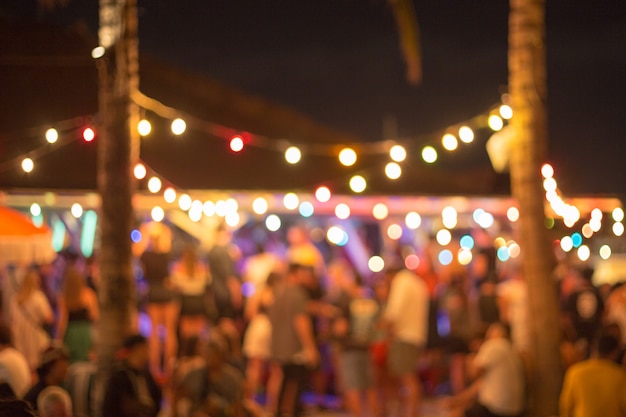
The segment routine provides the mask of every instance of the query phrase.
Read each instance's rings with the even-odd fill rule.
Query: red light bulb
[[[82,134],[83,138],[86,142],[90,142],[94,140],[95,136],[95,132],[92,128],[88,127],[86,128],[85,128]]]

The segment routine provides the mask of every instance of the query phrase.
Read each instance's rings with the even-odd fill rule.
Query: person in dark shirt
[[[596,333],[599,329],[604,310],[604,303],[597,289],[593,285],[591,281],[594,272],[592,268],[574,269],[570,271],[578,277],[578,288],[569,296],[565,307],[567,315],[576,334],[576,341],[585,341],[586,351],[588,357],[591,341],[595,339]]]
[[[39,379],[37,383],[26,393],[23,399],[32,405],[33,408],[37,409],[37,401],[41,392],[48,386],[62,386],[66,377],[69,364],[69,352],[64,347],[52,346],[47,349],[43,353],[39,367],[37,368],[37,372]]]
[[[148,369],[148,344],[146,339],[140,334],[129,336],[124,342],[122,353],[123,358],[109,380],[105,392],[102,414],[103,417],[156,417],[161,407],[162,394]]]
[[[0,417],[35,417],[39,415],[36,412],[32,407],[31,404],[25,401],[14,399],[0,399]]]

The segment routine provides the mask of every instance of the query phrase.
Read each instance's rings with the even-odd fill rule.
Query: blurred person
[[[218,333],[213,333],[209,339],[202,344],[202,352],[205,362],[203,367],[195,369],[187,374],[182,383],[182,397],[188,399],[190,403],[190,415],[195,417],[214,416],[221,416],[226,415],[236,417],[241,417],[245,415],[243,399],[245,386],[243,374],[227,362],[228,352],[227,341]]]
[[[160,411],[162,395],[160,390],[150,372],[149,366],[149,348],[147,339],[138,333],[125,339],[121,353],[122,360],[117,364],[117,368],[110,377],[105,390],[102,412],[102,417],[156,417]]]
[[[10,328],[5,325],[0,325],[0,380],[7,383],[17,398],[22,398],[31,386],[31,374],[29,366],[24,355],[13,347],[12,342],[12,337]]]
[[[240,331],[238,326],[241,320],[243,309],[243,297],[240,279],[236,270],[232,242],[232,235],[225,224],[220,224],[216,230],[215,242],[208,254],[208,260],[211,277],[211,290],[218,316],[217,323],[220,331],[226,335],[235,353],[236,358],[240,360],[241,354]]]
[[[499,309],[502,321],[510,326],[512,343],[522,357],[526,357],[528,353],[530,340],[528,305],[528,297],[527,284],[520,268],[515,268],[510,271],[510,277],[502,283],[498,284],[496,292],[498,297]]]
[[[485,340],[480,347],[472,363],[475,379],[471,386],[450,400],[449,405],[464,408],[462,415],[466,417],[508,417],[521,416],[525,409],[525,383],[523,367],[521,358],[514,348],[509,339],[509,332],[506,325],[499,323],[493,323],[488,328]]]
[[[622,345],[626,345],[626,285],[623,283],[619,283],[614,286],[605,303],[605,322],[610,323],[614,323],[619,326],[621,334],[621,339],[620,341]]]
[[[309,231],[305,225],[295,225],[290,227],[287,233],[287,237],[288,245],[286,259],[288,263],[313,266],[315,274],[318,278],[325,276],[325,264],[323,256],[320,251],[311,240],[309,236]]]
[[[208,283],[208,272],[205,266],[198,258],[196,250],[193,246],[187,245],[184,249],[178,262],[175,263],[172,268],[172,284],[181,295],[180,302],[179,329],[181,340],[201,333],[207,325],[207,313],[205,297],[206,288]]]
[[[370,346],[370,359],[373,366],[375,382],[378,397],[380,405],[388,404],[393,397],[395,389],[387,366],[389,342],[390,335],[386,327],[382,317],[388,300],[389,290],[389,281],[384,274],[375,278],[373,286],[374,296],[378,304],[378,313],[376,319],[375,329]]]
[[[283,263],[278,256],[273,253],[266,251],[264,245],[256,242],[256,250],[254,254],[247,257],[243,263],[242,272],[242,276],[244,281],[253,285],[255,291],[262,287],[266,282],[266,280],[270,273],[277,272],[283,268]]]
[[[42,391],[38,399],[37,408],[39,411],[41,417],[71,417],[73,416],[71,399],[68,393],[63,388],[56,386],[49,386]]]
[[[604,308],[604,303],[597,289],[592,284],[593,269],[586,267],[581,269],[577,268],[570,269],[570,273],[576,278],[577,286],[575,290],[568,298],[565,307],[565,313],[575,332],[577,341],[586,344],[586,357],[589,357],[591,341],[595,338],[596,332],[599,328],[603,316]]]
[[[39,362],[42,351],[50,345],[50,335],[44,327],[52,325],[55,319],[51,306],[40,286],[40,276],[36,268],[30,268],[23,277],[18,289],[11,301],[10,311],[13,340],[15,348],[24,354],[31,370],[35,369]]]
[[[88,361],[93,345],[93,327],[99,318],[98,300],[94,291],[86,285],[84,276],[74,267],[68,267],[66,271],[61,294],[58,298],[58,311],[59,317],[56,336],[70,351],[70,363]]]
[[[189,415],[191,406],[189,399],[183,397],[183,382],[191,372],[204,367],[205,363],[200,350],[201,339],[196,335],[181,339],[179,355],[174,365],[171,383],[172,399],[171,404],[171,413],[173,417],[185,417]]]
[[[305,288],[315,282],[314,267],[297,264],[289,264],[285,285],[275,296],[274,302],[269,310],[269,314],[272,330],[271,348],[272,358],[281,365],[283,377],[277,403],[278,413],[296,416],[301,414],[299,401],[300,395],[309,375],[309,371],[319,364],[319,354],[315,340],[311,318],[307,310],[309,297]]]
[[[147,311],[151,321],[152,328],[149,339],[150,367],[155,378],[162,382],[167,379],[168,373],[167,365],[170,360],[175,357],[177,348],[176,325],[178,317],[179,307],[176,298],[176,293],[173,289],[170,278],[170,255],[168,246],[158,228],[154,228],[150,230],[149,242],[147,248],[140,257],[142,265],[144,276],[148,286],[147,301]],[[164,329],[163,340],[161,340],[160,328]]]
[[[377,302],[366,294],[366,290],[355,282],[347,277],[342,284],[342,293],[338,303],[341,313],[339,317],[333,321],[333,333],[339,345],[339,356],[338,360],[339,368],[339,381],[347,407],[352,416],[359,417],[366,415],[366,411],[361,397],[365,396],[371,415],[378,416],[380,411],[375,387],[373,365],[370,360],[369,351],[370,343],[374,334],[376,321],[379,307]]]
[[[23,399],[31,403],[34,408],[37,409],[40,395],[47,387],[54,386],[62,387],[66,379],[69,365],[69,353],[65,347],[53,345],[46,349],[41,356],[39,367],[37,368],[38,382],[30,388],[28,392],[24,395]]]
[[[478,292],[478,309],[480,325],[485,329],[491,324],[500,321],[499,310],[497,300],[496,287],[499,281],[496,269],[496,253],[495,248],[491,247],[480,248],[472,263],[474,276]]]
[[[0,417],[39,417],[39,415],[28,402],[22,400],[14,399],[2,399],[0,402]]]
[[[72,402],[73,411],[76,416],[93,416],[97,415],[95,396],[95,384],[97,371],[97,367],[95,362],[95,358],[92,357],[90,361],[80,362],[75,362],[68,367],[66,380],[64,386],[69,394]]]
[[[270,364],[271,350],[272,329],[268,312],[274,300],[276,290],[282,283],[283,278],[279,272],[270,272],[265,281],[248,300],[245,311],[246,318],[249,322],[243,338],[243,353],[247,360],[246,371],[247,393],[246,397],[250,400],[255,400],[255,395],[260,389],[262,385],[263,370]],[[272,367],[266,390],[266,408],[275,409],[280,380],[280,372]]]
[[[427,286],[421,278],[411,271],[404,269],[399,265],[390,267],[387,272],[393,275],[390,288],[389,297],[383,316],[390,330],[391,338],[388,355],[388,364],[390,375],[399,382],[406,396],[403,400],[404,412],[404,417],[414,417],[417,412],[421,394],[421,387],[416,372],[417,362],[426,346],[428,333],[428,323],[429,295]]]
[[[0,378],[0,400],[14,399],[18,398],[15,393],[11,386],[8,382],[4,382],[1,378],[3,377],[1,375]]]
[[[559,401],[559,417],[604,417],[609,416],[622,417],[626,416],[626,371],[619,365],[615,361],[620,352],[619,341],[611,334],[601,334],[595,345],[594,353],[591,358],[573,365],[566,371]]]

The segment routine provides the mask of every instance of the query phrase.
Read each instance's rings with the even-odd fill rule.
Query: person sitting
[[[41,417],[73,417],[71,400],[68,393],[63,388],[56,386],[49,386],[42,391],[38,398],[37,407]]]
[[[109,380],[105,392],[102,414],[103,417],[156,417],[160,410],[162,396],[161,392],[149,370],[149,351],[147,339],[141,335],[137,334],[128,337],[124,342],[121,354],[123,358]]]
[[[37,372],[39,379],[37,383],[31,387],[29,391],[24,395],[24,400],[28,402],[37,410],[39,396],[44,389],[50,386],[62,386],[66,378],[69,362],[69,352],[64,347],[56,346],[51,346],[43,352],[39,367],[37,368]]]

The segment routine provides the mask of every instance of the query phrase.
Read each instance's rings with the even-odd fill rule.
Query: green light
[[[83,225],[82,229],[80,245],[82,254],[86,257],[90,257],[93,253],[95,237],[97,222],[97,215],[95,211],[89,210],[84,214],[83,219]]]
[[[56,252],[60,252],[63,248],[65,243],[65,239],[66,229],[64,223],[60,219],[56,219],[53,223],[53,227],[52,228],[53,232],[52,237],[52,244],[53,248]]]

